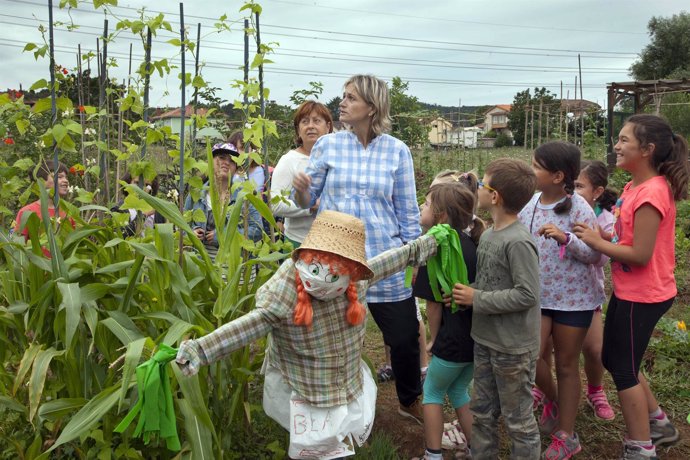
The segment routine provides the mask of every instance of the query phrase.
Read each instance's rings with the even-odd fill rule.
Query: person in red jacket
[[[68,168],[60,161],[56,168],[54,160],[48,160],[42,162],[32,177],[32,179],[42,179],[45,183],[46,190],[56,190],[62,200],[66,198],[69,192]],[[16,224],[14,230],[15,233],[21,233],[28,241],[28,228],[26,228],[26,222],[29,213],[35,213],[41,220],[41,204],[39,199],[21,208],[18,213],[15,220]],[[55,202],[51,199],[48,203],[48,210],[50,217],[55,217]],[[49,251],[45,248],[42,249],[46,257],[50,257]],[[62,218],[66,217],[65,211],[60,211],[58,215]],[[74,223],[70,218],[70,223],[74,228]],[[57,178],[54,177],[57,170]]]

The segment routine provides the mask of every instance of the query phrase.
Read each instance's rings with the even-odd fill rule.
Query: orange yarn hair
[[[361,279],[362,269],[358,263],[332,253],[316,250],[308,249],[304,249],[299,251],[299,259],[308,264],[316,259],[323,264],[329,265],[332,274],[343,275],[348,275],[351,277],[349,285],[346,291],[346,295],[349,301],[349,305],[346,314],[346,319],[350,325],[358,325],[362,323],[366,315],[366,311],[363,305],[359,302],[355,283]],[[305,289],[298,271],[295,269],[295,278],[297,294],[297,302],[293,318],[295,324],[309,327],[312,325],[313,313],[311,297]]]

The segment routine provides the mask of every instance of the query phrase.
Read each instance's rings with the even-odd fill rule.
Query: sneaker
[[[466,448],[467,442],[465,435],[457,427],[453,425],[448,430],[444,430],[442,437],[441,447],[445,450],[457,450]]]
[[[640,446],[634,445],[629,445],[625,443],[623,445],[623,455],[619,460],[658,460],[655,449],[646,449]]]
[[[412,419],[421,425],[423,425],[423,414],[422,405],[419,400],[415,400],[415,402],[409,406],[399,405],[398,412],[401,416]]]
[[[550,401],[545,404],[543,409],[542,414],[539,420],[539,428],[542,433],[547,434],[552,434],[558,425],[559,417],[558,405],[555,401]]]
[[[393,371],[391,366],[387,364],[379,368],[377,372],[377,377],[379,382],[383,383],[384,382],[391,381],[395,379]]]
[[[581,448],[577,434],[575,432],[571,438],[565,431],[560,430],[551,435],[552,441],[548,448],[544,452],[542,455],[542,459],[549,460],[556,460],[569,459],[574,455],[581,451]]]
[[[532,386],[533,406],[533,410],[537,410],[539,406],[543,404],[545,398],[545,394],[536,386]]]
[[[655,419],[649,420],[650,426],[650,432],[652,443],[658,447],[670,447],[676,444],[680,438],[680,433],[670,421],[665,422],[661,422]]]
[[[595,416],[600,419],[605,420],[612,420],[615,418],[615,414],[608,401],[605,392],[602,390],[587,394],[587,401],[589,406],[593,408]]]

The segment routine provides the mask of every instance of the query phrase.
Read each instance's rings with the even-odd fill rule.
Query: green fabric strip
[[[114,430],[115,432],[122,433],[131,423],[138,414],[139,419],[133,436],[143,438],[147,445],[152,438],[160,437],[166,441],[166,447],[170,450],[179,451],[181,447],[177,432],[173,401],[166,365],[176,357],[178,350],[162,343],[151,359],[139,365],[136,369],[137,388],[139,396],[137,403]]]
[[[441,290],[449,296],[452,292],[453,287],[457,282],[468,286],[469,282],[466,267],[458,234],[454,229],[447,224],[439,224],[428,230],[427,234],[434,236],[438,244],[438,249],[436,255],[429,259],[427,263],[427,270],[431,289],[435,299],[438,302],[442,302],[443,298]],[[453,300],[451,303],[452,312],[454,313],[459,309]]]

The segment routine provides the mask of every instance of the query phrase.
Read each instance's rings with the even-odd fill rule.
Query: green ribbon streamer
[[[170,382],[165,365],[176,357],[178,350],[162,343],[151,359],[137,366],[136,371],[137,386],[139,397],[137,403],[113,431],[121,434],[139,414],[139,419],[133,435],[142,438],[147,445],[152,438],[159,437],[165,439],[167,449],[178,452],[181,448],[177,432],[172,393],[170,389]]]
[[[447,295],[452,293],[453,286],[457,283],[469,285],[467,269],[463,256],[462,250],[457,232],[447,224],[439,224],[432,227],[427,233],[435,237],[438,245],[437,254],[427,261],[427,270],[431,289],[435,299],[438,302],[442,302],[443,298],[438,285]],[[454,314],[459,308],[451,298],[451,308]]]

